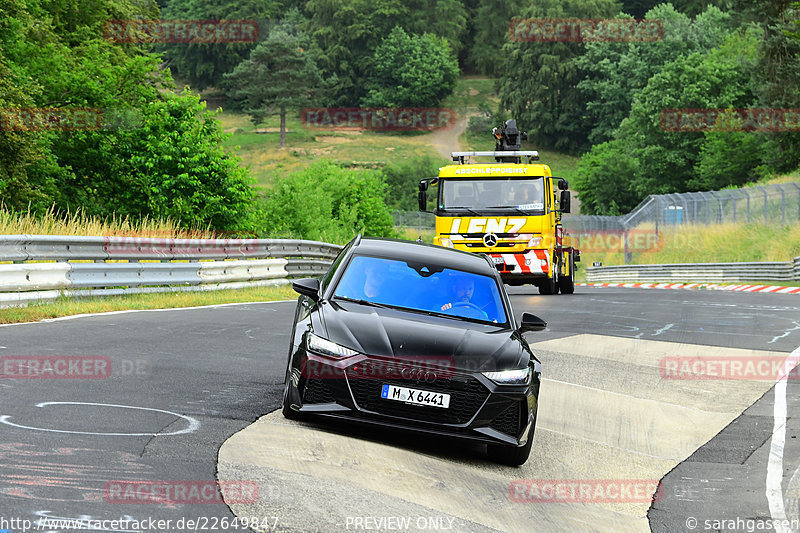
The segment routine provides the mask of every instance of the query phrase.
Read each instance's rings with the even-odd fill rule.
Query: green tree
[[[633,207],[647,195],[698,190],[710,185],[718,186],[727,178],[732,183],[739,179],[740,171],[726,178],[722,173],[710,171],[709,164],[725,155],[718,144],[726,135],[710,135],[701,131],[673,131],[662,122],[662,112],[671,109],[722,109],[751,107],[755,100],[752,73],[757,61],[758,31],[751,29],[730,35],[723,44],[704,53],[696,52],[667,63],[635,96],[629,116],[623,121],[611,142],[595,146],[583,159],[589,162],[582,164],[577,187],[587,211],[594,214],[610,214],[615,208],[609,201],[614,198],[629,198],[628,207]],[[610,171],[623,171],[627,172],[609,181]],[[761,154],[750,152],[750,158],[758,165]],[[624,153],[625,165],[613,161],[614,157],[622,158]],[[636,195],[632,199],[628,196],[631,191]],[[753,167],[740,170],[746,173]],[[624,207],[617,201],[617,208]]]
[[[303,32],[289,30],[283,25],[273,29],[265,40],[255,48],[248,59],[237,65],[233,72],[225,76],[228,89],[227,93],[231,98],[245,102],[247,112],[251,114],[253,122],[257,125],[263,122],[268,115],[277,112],[280,116],[280,147],[286,147],[286,110],[303,108],[311,103],[315,93],[322,88],[322,80],[313,55],[308,46],[307,40]]]
[[[276,179],[272,188],[268,191],[261,208],[261,221],[259,225],[266,231],[268,236],[300,238],[340,243],[348,242],[358,233],[382,237],[394,236],[392,218],[385,201],[386,195],[385,184],[380,172],[346,170],[330,162],[322,160],[303,170]]]
[[[356,106],[368,93],[362,81],[369,77],[375,50],[395,26],[401,26],[407,33],[418,34],[429,33],[446,39],[454,53],[458,53],[462,46],[463,35],[466,28],[467,12],[462,2],[457,0],[308,0],[304,11],[309,16],[308,31],[320,52],[319,65],[325,78],[336,77],[336,82],[333,88],[331,105]]]
[[[208,87],[220,87],[223,81],[223,76],[248,57],[258,43],[254,42],[218,43],[171,43],[159,46],[159,50],[163,53],[168,67],[181,79],[187,82],[195,89],[202,90]],[[259,37],[268,33],[271,23],[284,9],[283,2],[278,0],[235,2],[221,2],[217,0],[169,0],[162,12],[163,19],[218,20],[252,20],[257,22]]]
[[[729,33],[730,16],[713,6],[693,20],[677,11],[669,4],[662,4],[647,12],[645,18],[660,20],[663,28],[663,39],[654,42],[638,43],[591,42],[586,44],[586,51],[577,61],[578,66],[586,73],[584,79],[577,85],[587,99],[586,112],[592,128],[588,138],[593,144],[611,139],[616,129],[629,112],[634,97],[663,66],[683,55],[698,51],[704,51],[719,45]]]
[[[582,157],[575,176],[573,185],[579,194],[582,213],[612,215],[620,215],[630,212],[639,202],[640,198],[633,186],[633,177],[638,174],[638,160],[629,153],[625,142],[616,140],[594,146],[591,151]]]
[[[397,25],[376,50],[373,59],[369,77],[364,82],[369,94],[360,102],[367,107],[432,107],[437,105],[442,99],[453,91],[459,73],[457,61],[451,54],[446,40],[429,34],[419,35],[409,35]]]
[[[468,63],[481,73],[494,77],[499,77],[503,47],[508,40],[509,27],[511,19],[516,15],[521,8],[520,3],[513,0],[486,0],[478,3],[474,15],[470,18],[473,22],[472,32],[474,36],[469,52]]]
[[[421,179],[430,178],[438,175],[438,170],[442,165],[442,160],[428,156],[422,156],[399,161],[384,168],[384,174],[387,187],[387,203],[392,209],[414,211],[418,210],[418,184]]]
[[[584,76],[577,63],[577,58],[583,53],[585,44],[578,42],[509,42],[504,46],[499,70],[501,77],[498,83],[498,92],[502,103],[522,127],[528,131],[530,140],[537,146],[572,152],[588,148],[588,131],[585,110],[586,100],[583,93],[575,87]],[[616,0],[540,0],[522,12],[522,17],[541,18],[608,18],[617,15],[621,6]]]

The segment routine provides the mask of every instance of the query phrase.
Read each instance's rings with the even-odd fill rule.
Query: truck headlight
[[[312,333],[308,333],[306,340],[306,345],[307,349],[319,354],[331,357],[342,358],[349,357],[359,354],[355,351],[330,341]]]
[[[539,235],[540,236],[535,236],[530,239],[528,243],[528,247],[536,247],[540,245],[542,241],[542,237]]]
[[[454,245],[451,239],[445,238],[441,238],[440,241],[441,246],[450,248],[454,248]]]
[[[484,376],[498,384],[507,385],[526,385],[530,383],[531,373],[530,366],[524,369],[489,372],[483,372]]]

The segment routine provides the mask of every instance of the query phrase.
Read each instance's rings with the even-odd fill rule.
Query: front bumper
[[[412,363],[361,356],[335,361],[306,352],[293,368],[289,396],[293,408],[302,413],[352,420],[358,422],[459,438],[494,444],[523,446],[532,435],[535,424],[539,382],[537,378],[530,386],[499,386],[479,373],[471,373],[442,369],[424,368],[436,371],[437,379],[406,379],[395,372],[382,373],[382,369],[396,368],[400,365],[414,368]],[[395,385],[450,395],[450,405],[447,409],[414,405],[379,397],[383,384]]]

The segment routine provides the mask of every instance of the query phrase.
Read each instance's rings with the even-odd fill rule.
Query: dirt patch
[[[481,92],[476,89],[473,88],[469,90],[469,95],[472,96],[477,96]]]

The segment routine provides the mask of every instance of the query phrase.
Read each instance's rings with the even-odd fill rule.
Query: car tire
[[[520,466],[528,460],[532,448],[533,436],[531,434],[527,442],[523,447],[518,447],[503,445],[493,445],[491,444],[487,446],[487,454],[490,460],[497,463],[509,466]]]
[[[574,280],[574,262],[571,258],[570,263],[570,275],[559,278],[559,287],[561,294],[573,294],[575,289]]]

